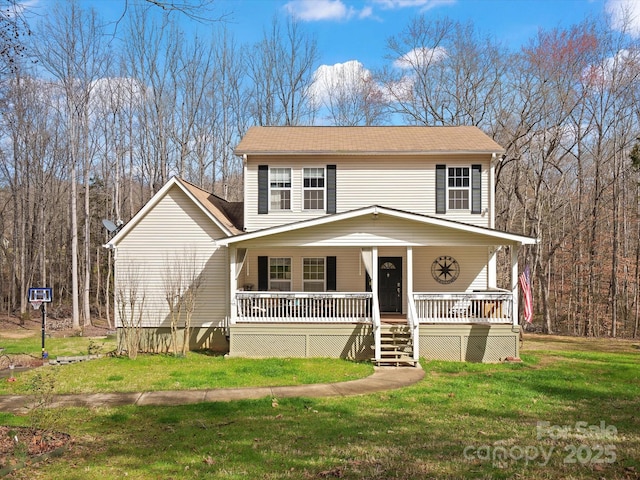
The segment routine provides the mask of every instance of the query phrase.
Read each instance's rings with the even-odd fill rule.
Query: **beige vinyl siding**
[[[366,276],[366,271],[360,261],[360,249],[340,248],[272,248],[268,249],[257,248],[249,250],[247,259],[238,278],[238,285],[241,289],[245,284],[251,284],[255,290],[258,284],[258,267],[257,260],[258,256],[279,257],[287,257],[292,259],[291,273],[292,279],[292,291],[303,292],[302,271],[303,258],[335,256],[337,265],[336,286],[338,292],[355,292],[364,291]]]
[[[413,249],[414,263],[413,269],[414,281],[413,292],[461,292],[487,289],[486,265],[483,260],[487,257],[487,247],[419,247]],[[292,291],[302,291],[302,259],[308,257],[319,257],[336,256],[337,275],[337,292],[359,292],[365,290],[366,278],[366,270],[362,262],[360,248],[257,248],[249,250],[247,259],[238,278],[238,286],[242,288],[249,283],[256,291],[258,283],[258,269],[257,260],[258,256],[277,257],[287,257],[292,259]],[[435,259],[442,255],[448,255],[454,257],[460,265],[460,276],[453,284],[442,285],[435,281],[431,274],[431,265]],[[407,292],[407,276],[406,247],[383,247],[378,249],[378,257],[402,257],[403,293]]]
[[[341,156],[310,156],[287,158],[279,157],[250,157],[245,176],[245,228],[250,231],[313,218],[323,214],[316,211],[304,211],[302,203],[302,170],[306,167],[325,167],[329,164],[337,164],[337,213],[375,205],[428,215],[435,215],[435,165],[460,166],[483,165],[482,176],[482,210],[490,208],[489,172],[490,155],[449,155],[424,157],[414,156],[381,157]],[[267,165],[271,167],[291,167],[292,171],[291,211],[280,211],[258,215],[257,195],[258,191],[257,174],[258,165]],[[452,211],[440,217],[486,227],[490,226],[488,214],[482,215]]]
[[[414,292],[464,292],[487,289],[487,274],[486,261],[488,253],[486,247],[432,247],[428,248],[414,248]],[[431,271],[432,262],[442,255],[452,256],[458,263],[460,268],[459,278],[453,283],[444,285],[437,282],[433,277]]]
[[[122,289],[127,289],[129,284],[139,284],[139,298],[144,294],[143,327],[168,327],[170,323],[169,309],[165,296],[164,281],[168,267],[180,259],[185,263],[193,258],[202,277],[202,284],[198,294],[192,326],[216,326],[223,325],[228,314],[227,258],[228,249],[215,246],[215,239],[223,237],[223,233],[189,197],[175,185],[120,242],[117,248],[116,271],[116,284]],[[118,317],[118,327],[122,323]]]
[[[424,246],[443,245],[454,246],[477,245],[494,245],[496,241],[481,235],[445,227],[415,222],[382,214],[376,216],[372,214],[364,216],[328,223],[294,231],[290,231],[254,239],[243,242],[241,246],[250,248],[255,245],[260,247],[293,246],[351,246],[355,247],[370,246]],[[486,262],[486,254],[481,258]]]
[[[245,227],[247,231],[251,231],[292,222],[311,219],[324,215],[324,211],[314,210],[303,210],[303,168],[325,168],[329,162],[311,159],[303,164],[292,164],[292,162],[274,159],[265,159],[267,160],[249,164],[246,170],[245,183]],[[271,168],[291,168],[291,209],[275,211],[270,210],[268,214],[258,214],[258,182],[257,177],[258,165],[267,165]],[[326,188],[325,190],[325,201],[326,199]]]

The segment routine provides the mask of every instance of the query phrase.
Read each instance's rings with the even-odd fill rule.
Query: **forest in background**
[[[353,61],[338,77],[319,76],[317,43],[294,18],[275,18],[257,44],[241,44],[226,30],[224,18],[205,17],[197,7],[177,11],[161,1],[123,2],[123,14],[117,25],[107,24],[95,13],[72,2],[35,21],[12,0],[3,0],[0,22],[0,312],[24,316],[30,313],[26,291],[33,285],[53,287],[53,313],[72,317],[77,329],[96,319],[113,319],[112,257],[102,246],[109,238],[101,219],[127,222],[173,174],[231,201],[242,199],[242,165],[232,150],[251,125],[477,125],[507,150],[496,168],[496,225],[500,229],[539,238],[540,244],[521,249],[520,265],[530,265],[533,280],[536,328],[546,332],[589,336],[638,337],[640,310],[640,108],[640,44],[623,23],[614,29],[607,18],[589,19],[566,29],[540,30],[525,46],[514,51],[468,23],[418,16],[388,41],[384,67],[372,72]],[[177,18],[184,14],[210,24],[211,37],[196,37],[182,30]]]

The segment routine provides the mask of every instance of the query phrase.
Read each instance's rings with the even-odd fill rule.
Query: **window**
[[[448,195],[448,208],[452,210],[470,210],[469,202],[471,185],[470,184],[470,167],[449,167],[447,172],[448,176],[447,183],[448,187],[447,191]]]
[[[291,258],[281,257],[283,258],[275,257],[269,259],[269,290],[287,291],[291,291]]]
[[[325,290],[325,259],[321,257],[319,258],[303,258],[303,291],[308,292],[320,292]]]
[[[325,172],[324,168],[303,168],[303,192],[304,210],[324,210],[325,196]]]
[[[270,168],[270,210],[291,210],[291,168]]]

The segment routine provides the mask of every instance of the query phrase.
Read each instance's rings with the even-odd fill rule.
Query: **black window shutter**
[[[337,291],[337,262],[335,256],[327,256],[326,259],[326,287],[327,291]]]
[[[481,175],[482,165],[472,165],[471,168],[471,214],[480,214],[481,212],[482,195],[481,180]]]
[[[436,214],[446,214],[446,165],[436,165]]]
[[[267,291],[269,288],[269,277],[268,256],[258,256],[258,291]]]
[[[269,169],[268,165],[258,165],[258,214],[268,214],[269,200],[268,195]]]
[[[330,214],[336,213],[337,209],[336,198],[336,165],[327,165],[327,207],[326,212]]]

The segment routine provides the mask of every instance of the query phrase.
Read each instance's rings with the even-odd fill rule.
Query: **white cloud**
[[[95,108],[102,110],[121,110],[125,108],[138,106],[143,101],[145,89],[143,85],[134,78],[126,77],[105,77],[92,82],[91,99]]]
[[[606,0],[605,9],[611,19],[612,27],[619,31],[623,31],[635,38],[640,38],[640,2],[637,0]]]
[[[408,101],[412,98],[415,81],[415,75],[406,75],[396,82],[392,82],[386,85],[383,91],[384,98],[389,104],[397,101]]]
[[[372,0],[377,4],[386,9],[413,8],[420,8],[421,12],[427,11],[437,7],[451,5],[455,4],[457,0]]]
[[[622,49],[615,56],[607,58],[599,64],[594,64],[584,69],[582,77],[586,86],[591,87],[615,87],[614,82],[625,81],[624,72],[633,70],[640,60],[638,52]]]
[[[436,63],[445,59],[448,55],[446,49],[442,47],[437,47],[433,49],[422,47],[411,50],[396,60],[393,65],[397,68],[406,69],[412,69],[427,65],[431,63]]]
[[[343,91],[355,91],[366,81],[371,78],[371,73],[358,60],[352,60],[344,63],[339,63],[332,65],[321,65],[314,74],[314,79],[311,88],[311,92],[316,103],[319,104],[326,102],[331,94],[335,94],[335,90],[339,89]]]
[[[368,18],[373,16],[373,9],[371,6],[367,6],[363,8],[358,15],[358,18],[362,19],[364,18]]]
[[[300,20],[307,21],[338,20],[343,20],[348,19],[355,15],[356,11],[352,8],[348,8],[341,0],[292,0],[283,6],[289,13]]]

